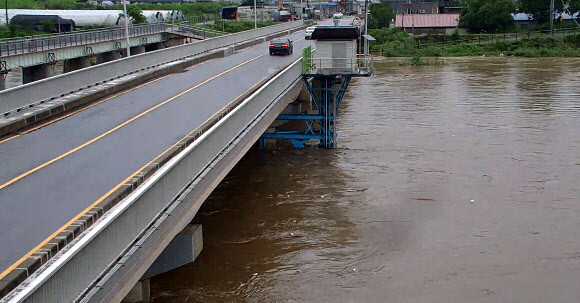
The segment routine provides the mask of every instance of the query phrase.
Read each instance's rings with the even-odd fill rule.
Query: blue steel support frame
[[[260,140],[260,146],[265,148],[265,139],[271,138],[280,139],[288,139],[295,148],[304,148],[306,142],[312,139],[319,140],[319,147],[332,148],[336,147],[336,134],[335,123],[339,113],[339,108],[352,76],[350,75],[304,75],[303,78],[318,113],[316,114],[284,114],[277,117],[277,120],[301,120],[305,121],[307,127],[307,131],[289,130],[279,130],[273,133],[264,133]],[[320,88],[313,87],[314,83],[320,84]],[[341,84],[336,89],[337,84]],[[315,122],[318,122],[317,128]]]

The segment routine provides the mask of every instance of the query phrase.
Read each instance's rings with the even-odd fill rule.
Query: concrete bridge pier
[[[43,64],[27,67],[22,67],[22,80],[23,84],[25,84],[36,81],[53,76],[54,74],[54,65],[50,63]]]
[[[65,60],[64,61],[63,68],[63,72],[66,73],[84,68],[92,66],[91,65],[91,58],[87,56],[88,57],[82,57]]]
[[[193,262],[199,255],[203,247],[202,225],[197,224],[190,224],[179,233],[168,245],[133,288],[122,301],[128,303],[150,303],[150,279],[153,277]]]
[[[145,46],[142,45],[140,46],[131,47],[130,50],[131,56],[143,53],[145,52]]]
[[[106,52],[97,54],[96,56],[97,60],[97,64],[99,64],[111,61],[116,60],[121,58],[121,53],[118,51],[109,51],[111,52]]]
[[[1,73],[0,74],[0,91],[5,90],[6,88],[6,82],[5,84],[6,77],[8,72],[3,72]]]

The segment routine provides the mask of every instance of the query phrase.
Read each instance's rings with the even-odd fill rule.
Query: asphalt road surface
[[[194,66],[182,73],[174,74],[154,80],[126,93],[122,93],[102,103],[35,131],[0,142],[0,159],[2,166],[0,173],[0,272],[8,268],[76,215],[205,121],[229,103],[259,82],[280,70],[301,56],[301,50],[312,43],[303,39],[304,35],[302,30],[290,36],[294,43],[294,54],[290,56],[268,56],[268,42],[243,50],[231,56],[213,60]]]

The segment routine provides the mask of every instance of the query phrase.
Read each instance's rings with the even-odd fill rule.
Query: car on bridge
[[[311,39],[312,34],[316,28],[316,26],[310,26],[305,29],[305,39],[307,40]]]
[[[292,41],[287,38],[279,38],[271,41],[269,45],[269,53],[270,55],[279,54],[284,54],[289,55],[293,53],[293,46]]]

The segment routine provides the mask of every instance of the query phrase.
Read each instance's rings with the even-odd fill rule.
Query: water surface
[[[313,147],[302,150],[284,148],[270,152],[251,151],[212,195],[195,219],[204,228],[204,250],[196,262],[155,278],[151,284],[155,302],[580,302],[580,127],[580,59],[462,58],[446,60],[448,65],[433,67],[403,67],[389,60],[378,62],[374,78],[357,79],[351,85],[341,111],[339,149],[326,150]]]

